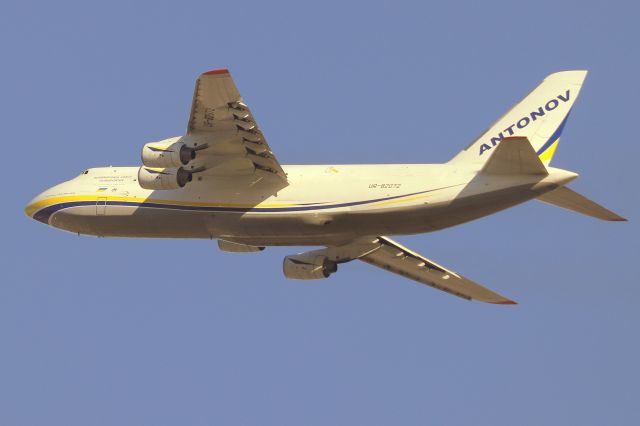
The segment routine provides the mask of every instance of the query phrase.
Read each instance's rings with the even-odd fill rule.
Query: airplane
[[[432,232],[468,222],[534,199],[603,220],[622,221],[627,220],[566,187],[578,174],[550,166],[568,117],[586,78],[587,71],[562,71],[550,75],[475,140],[445,164],[374,164],[280,165],[227,69],[206,71],[197,78],[186,135],[144,144],[139,167],[94,167],[37,195],[25,208],[25,213],[39,222],[74,233],[104,237],[216,239],[220,250],[237,253],[259,252],[268,246],[319,246],[323,248],[285,256],[282,269],[286,278],[304,280],[327,278],[337,271],[339,264],[359,260],[465,299],[505,305],[517,303],[399,244],[386,235],[406,235]]]

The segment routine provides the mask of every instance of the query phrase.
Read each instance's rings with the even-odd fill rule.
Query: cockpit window
[[[82,175],[85,175],[89,173],[89,170],[88,169],[84,171],[80,174]]]

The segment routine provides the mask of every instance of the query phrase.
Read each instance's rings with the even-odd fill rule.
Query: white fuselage
[[[26,214],[49,225],[76,233],[103,236],[175,238],[217,238],[256,246],[277,245],[339,245],[366,235],[392,235],[431,232],[482,217],[534,198],[575,178],[577,174],[559,169],[549,168],[549,175],[498,176],[479,173],[477,169],[450,164],[403,165],[297,165],[283,166],[289,183],[277,190],[256,191],[259,187],[275,188],[270,185],[252,187],[256,182],[256,176],[226,178],[209,176],[201,182],[197,177],[183,189],[152,191],[141,188],[137,181],[137,167],[110,167],[90,169],[77,177],[53,187],[34,198],[26,209]]]

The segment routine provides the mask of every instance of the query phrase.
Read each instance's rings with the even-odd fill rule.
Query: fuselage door
[[[98,197],[96,203],[96,215],[98,216],[105,215],[106,213],[106,206],[107,198],[105,197]]]

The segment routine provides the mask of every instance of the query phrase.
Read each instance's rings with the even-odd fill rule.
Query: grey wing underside
[[[517,303],[465,277],[438,264],[386,237],[380,236],[379,240],[381,245],[379,249],[359,259],[364,262],[403,276],[456,296],[469,300],[475,300],[497,304],[514,304]]]
[[[337,247],[328,247],[316,253],[326,255],[330,259],[339,263],[356,259],[448,293],[469,300],[476,300],[496,304],[516,304],[516,302],[497,293],[415,252],[385,236],[364,238],[349,244]]]
[[[187,129],[187,139],[202,147],[207,147],[204,151],[205,163],[198,165],[207,170],[203,175],[214,174],[226,176],[245,175],[256,175],[275,178],[283,183],[287,181],[286,175],[272,151],[253,114],[242,98],[228,70],[220,69],[206,72],[199,76],[196,82]]]

